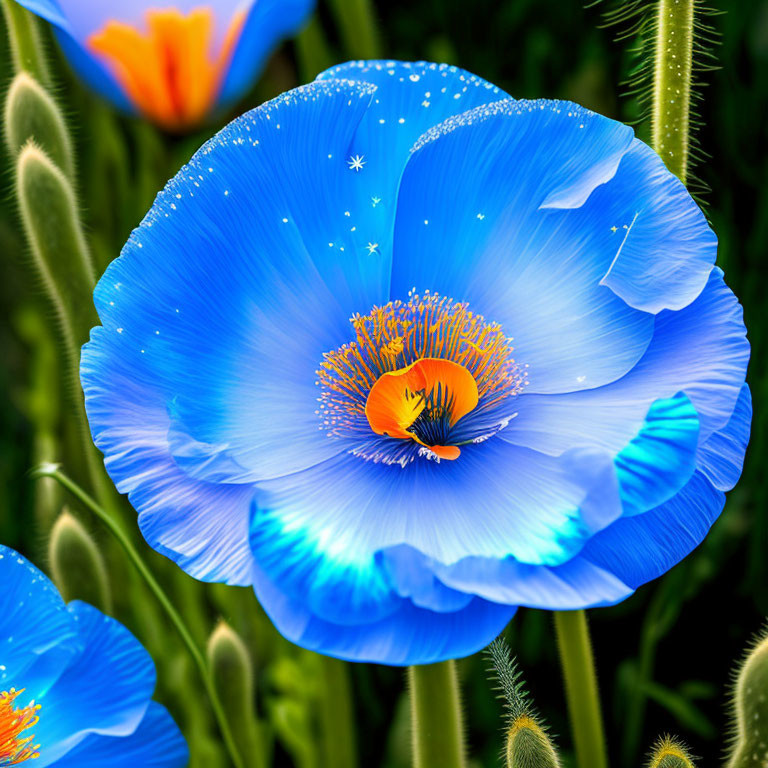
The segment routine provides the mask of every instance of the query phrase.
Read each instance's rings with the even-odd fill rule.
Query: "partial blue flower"
[[[20,0],[20,4],[53,24],[62,48],[80,77],[91,87],[125,111],[138,113],[168,129],[179,130],[196,125],[219,105],[232,103],[251,86],[262,69],[269,55],[283,39],[299,31],[314,6],[314,0],[185,0],[171,3],[139,1],[112,3],[101,0]]]
[[[129,495],[147,542],[199,579],[251,586],[281,633],[299,645],[342,658],[397,664],[425,663],[473,653],[492,640],[520,605],[565,610],[615,604],[680,561],[702,541],[740,474],[752,417],[745,377],[749,352],[740,306],[715,266],[717,239],[686,189],[630,128],[565,101],[515,101],[493,85],[453,67],[425,63],[353,62],[334,69],[233,122],[203,147],[169,184],[97,286],[95,300],[101,321],[82,353],[81,374],[92,435],[119,490]]]
[[[153,661],[139,643],[121,624],[85,603],[74,601],[67,605],[47,577],[14,550],[0,546],[0,735],[11,733],[13,737],[6,743],[0,738],[0,766],[13,765],[33,758],[36,768],[85,768],[108,765],[115,767],[155,766],[159,768],[180,768],[189,762],[186,744],[178,728],[164,708],[151,699],[156,684]]]

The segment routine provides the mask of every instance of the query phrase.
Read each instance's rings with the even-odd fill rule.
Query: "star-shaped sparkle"
[[[365,164],[364,155],[349,156],[351,157],[347,161],[349,168],[354,171],[358,172],[363,169],[363,167]]]
[[[378,253],[379,245],[378,243],[372,243],[370,241],[366,247],[369,255],[374,255],[372,254]]]

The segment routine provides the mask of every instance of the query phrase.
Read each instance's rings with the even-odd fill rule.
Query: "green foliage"
[[[112,599],[107,571],[101,552],[91,536],[81,523],[65,509],[61,514],[52,529],[48,547],[48,558],[53,580],[65,600],[82,600],[108,613],[112,611]]]

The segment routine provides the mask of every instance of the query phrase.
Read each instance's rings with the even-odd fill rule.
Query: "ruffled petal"
[[[697,471],[682,491],[673,498],[655,509],[640,515],[620,519],[594,537],[581,552],[580,557],[614,575],[633,589],[663,574],[690,553],[702,541],[722,510],[725,498],[723,492],[715,489],[702,473]]]
[[[149,655],[125,627],[87,604],[76,601],[69,604],[68,609],[76,621],[83,649],[41,699],[40,721],[35,728],[36,739],[44,746],[37,764],[42,768],[53,764],[90,734],[109,736],[127,736],[134,732],[144,716],[155,686],[155,669]]]
[[[132,734],[120,737],[93,735],[88,736],[59,760],[55,764],[57,768],[102,768],[106,765],[116,768],[183,768],[188,764],[189,756],[187,745],[178,727],[163,706],[151,701],[146,713],[137,728]]]
[[[55,587],[46,576],[22,556],[10,548],[0,545],[0,659],[0,690],[26,689],[25,697],[37,700],[57,678],[65,665],[77,652],[80,647],[76,624]]]
[[[512,555],[522,562],[553,564],[569,560],[594,532],[610,524],[622,513],[612,459],[586,451],[576,451],[555,459],[530,451],[514,449],[493,439],[479,446],[466,446],[459,461],[437,463],[419,459],[405,467],[373,463],[348,454],[300,473],[261,484],[254,506],[251,528],[251,549],[261,571],[288,598],[301,602],[312,614],[336,624],[353,624],[383,619],[397,611],[403,596],[436,611],[455,608],[464,598],[444,593],[416,560],[399,560],[393,549],[405,544],[425,557],[448,565],[469,556],[502,557]]]
[[[383,619],[369,623],[347,626],[326,621],[313,615],[302,601],[292,599],[279,590],[256,565],[253,576],[254,586],[258,599],[277,628],[286,638],[305,648],[347,660],[397,665],[424,664],[465,656],[480,650],[502,631],[515,612],[515,607],[496,604],[476,597],[462,609],[454,612],[435,612],[415,606],[411,601],[403,599],[399,610]]]
[[[676,494],[687,482],[695,470],[699,429],[699,418],[691,402],[685,394],[679,393],[672,398],[657,401],[653,403],[638,434],[616,457],[615,462],[623,508],[625,516],[639,513],[658,506]]]
[[[657,318],[653,340],[644,356],[631,372],[614,384],[586,391],[559,395],[520,395],[516,401],[517,417],[499,435],[502,439],[547,453],[555,454],[584,443],[585,439],[611,453],[617,453],[639,429],[651,403],[658,399],[670,398],[681,391],[687,395],[696,410],[700,424],[699,445],[729,420],[744,382],[749,355],[749,348],[740,305],[723,280],[722,270],[712,270],[706,289],[687,307],[677,312],[663,311]]]
[[[513,559],[467,558],[451,566],[434,565],[434,572],[444,584],[457,590],[461,590],[495,602],[538,608],[546,610],[573,610],[582,608],[612,605],[623,600],[635,590],[608,570],[592,563],[578,555],[566,563],[555,567],[526,565]]]
[[[727,491],[734,487],[741,474],[746,450],[750,434],[752,414],[752,400],[748,385],[744,383],[733,413],[726,427],[712,435],[701,445],[698,456],[698,464],[701,471],[718,490]]]
[[[632,211],[631,221],[621,223],[621,243],[611,264],[601,282],[632,306],[655,314],[665,309],[678,310],[690,304],[704,288],[715,261],[717,250],[717,238],[682,182],[668,170],[659,156],[640,140],[635,139],[630,150],[625,155],[614,178],[609,186],[612,204],[607,213],[626,219]]]
[[[631,307],[600,283],[619,249],[621,215],[632,217],[624,182],[615,190],[614,175],[634,140],[630,128],[566,102],[501,102],[469,111],[438,126],[419,140],[402,177],[395,234],[392,297],[403,297],[412,286],[467,301],[471,309],[500,324],[514,340],[517,360],[528,367],[528,392],[560,392],[587,389],[618,379],[634,366],[649,344],[653,331],[653,316]]]

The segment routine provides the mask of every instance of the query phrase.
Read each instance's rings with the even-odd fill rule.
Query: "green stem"
[[[334,58],[328,47],[320,20],[315,13],[295,38],[295,42],[300,79],[304,83],[310,82],[322,71],[329,68],[334,62]]]
[[[353,59],[375,59],[380,58],[380,48],[375,17],[371,0],[332,0],[331,7],[343,41],[346,57]]]
[[[99,518],[116,538],[130,561],[153,594],[174,626],[198,669],[232,762],[238,768],[243,768],[243,764],[234,742],[230,727],[214,685],[204,654],[193,638],[183,619],[121,527],[89,494],[63,473],[54,465],[44,465],[34,472],[34,476],[53,478]]]
[[[412,725],[413,753],[413,768],[466,768],[460,696],[455,661],[446,661],[439,664],[411,666],[408,670]]]
[[[582,611],[557,611],[554,616],[560,658],[565,684],[571,729],[579,768],[607,768],[605,741],[594,661],[588,627],[586,613]]]
[[[12,0],[0,0],[8,29],[14,68],[17,72],[23,70],[27,71],[45,86],[50,86],[51,82],[49,68],[41,43],[36,19],[32,14]]]
[[[330,657],[321,657],[320,662],[322,669],[322,690],[320,700],[320,716],[324,747],[325,765],[337,768],[357,768],[354,720],[354,710],[347,663]]]
[[[664,161],[668,169],[686,183],[689,149],[690,116],[695,0],[658,0],[654,59],[653,90],[651,113],[651,135],[652,145]]]

